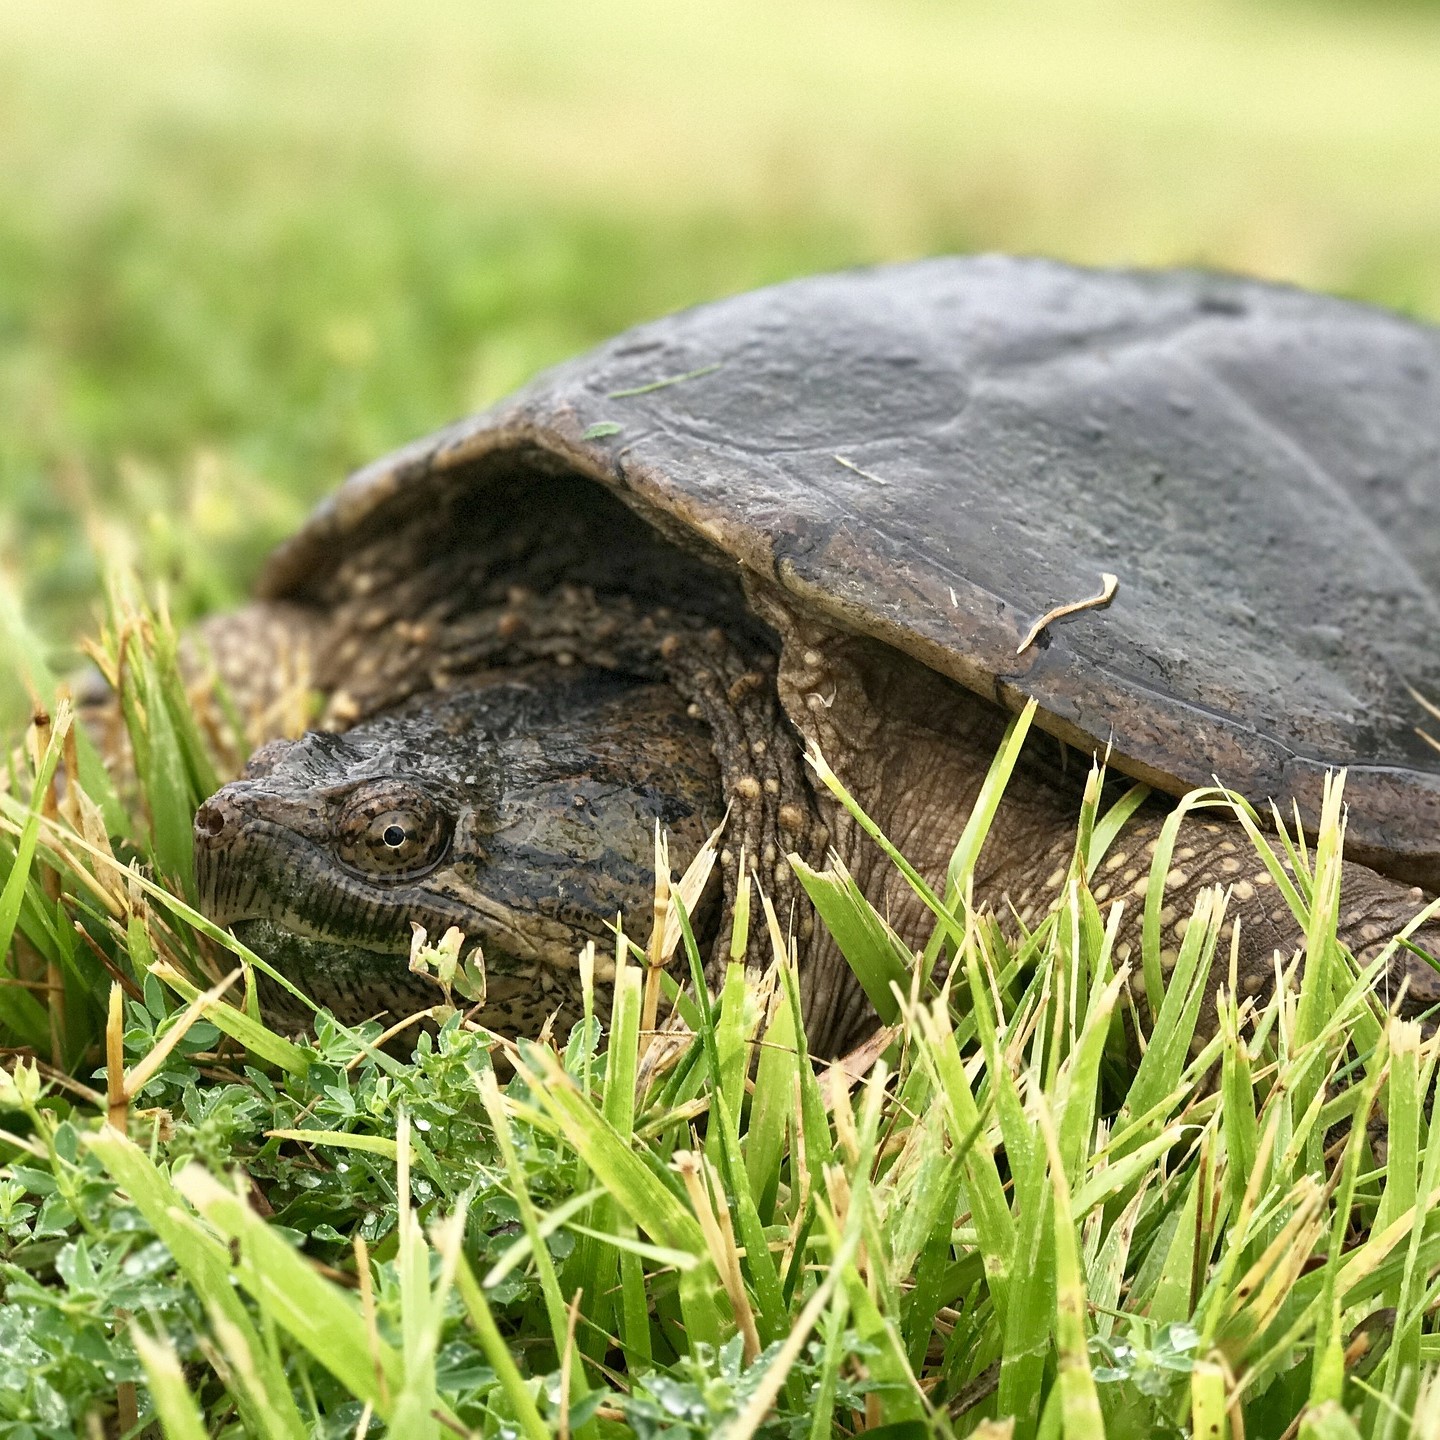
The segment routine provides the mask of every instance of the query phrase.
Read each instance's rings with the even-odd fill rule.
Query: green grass
[[[1083,884],[1117,817],[1078,815],[1075,884],[1035,935],[1012,947],[964,907],[990,810],[955,819],[956,852],[918,965],[837,869],[804,874],[805,886],[895,1032],[848,1092],[808,1063],[783,964],[762,984],[735,973],[690,1014],[697,1034],[644,1084],[638,963],[608,1028],[587,1023],[557,1055],[530,1046],[497,1082],[489,1041],[453,1015],[404,1063],[329,1020],[300,1045],[267,1030],[239,986],[213,993],[235,946],[185,909],[190,815],[221,764],[174,676],[167,623],[127,637],[138,790],[112,782],[59,706],[14,756],[0,802],[0,1436],[142,1433],[292,1436],[490,1434],[818,1436],[889,1423],[891,1435],[1214,1435],[1435,1436],[1440,1154],[1427,1110],[1436,1044],[1389,1020],[1334,939],[1338,791],[1294,897],[1309,930],[1306,978],[1258,1016],[1229,1012],[1197,1061],[1187,1051],[1219,914],[1196,918],[1143,1062],[1126,1056],[1103,913]],[[808,271],[951,249],[1042,251],[1088,263],[1218,264],[1440,315],[1440,117],[1432,72],[1440,15],[1434,4],[1221,0],[738,1],[720,11],[656,0],[360,3],[8,0],[0,15],[0,722],[19,736],[27,682],[48,702],[95,616],[103,573],[128,557],[179,622],[241,596],[261,554],[352,466],[504,394],[546,364],[668,309]],[[1370,1107],[1389,1119],[1383,1161],[1345,1119]],[[1153,935],[1133,985],[1159,986]]]
[[[75,741],[66,706],[32,734],[0,803],[0,936],[10,948],[0,1021],[18,1048],[0,1085],[0,1421],[8,1435],[61,1436],[159,1421],[166,1435],[329,1435],[822,1436],[885,1424],[893,1435],[1228,1435],[1388,1436],[1423,1434],[1435,1393],[1440,1142],[1426,1107],[1440,1041],[1383,1014],[1375,986],[1334,940],[1343,814],[1337,783],[1308,847],[1252,836],[1268,865],[1289,853],[1299,878],[1290,895],[1309,937],[1304,977],[1257,1011],[1222,1003],[1219,1032],[1190,1047],[1223,920],[1223,894],[1202,895],[1139,1064],[1121,1023],[1131,1002],[1111,959],[1119,912],[1098,909],[1086,886],[1120,827],[1087,788],[1071,877],[1054,913],[1015,945],[966,905],[974,865],[1031,717],[1016,720],[970,823],[960,826],[945,895],[935,895],[892,853],[936,917],[928,955],[947,960],[939,989],[840,872],[807,872],[807,889],[893,1026],[848,1072],[811,1067],[783,953],[763,978],[732,965],[719,990],[684,1003],[694,1032],[648,1056],[641,1024],[647,948],[618,944],[617,1006],[608,1027],[589,1017],[555,1048],[501,1046],[436,991],[438,1034],[421,1036],[409,1063],[374,1048],[378,1027],[345,1028],[322,1015],[314,1039],[295,1043],[266,1029],[245,987],[210,983],[250,954],[187,907],[188,845],[173,832],[208,785],[210,761],[174,670],[173,634],[152,614],[124,626],[137,788],[113,787]],[[696,978],[701,968],[681,909],[671,930]],[[1158,932],[1148,936],[1136,986],[1159,974]],[[1374,1152],[1366,1117],[1388,1117],[1385,1158]],[[1163,839],[1152,862],[1156,897],[1171,857]],[[817,755],[816,772],[852,810],[854,803]],[[54,785],[61,758],[87,785]]]
[[[122,199],[61,236],[30,227],[14,208],[0,222],[0,269],[16,282],[9,344],[0,330],[0,388],[9,414],[26,418],[0,438],[0,487],[29,604],[56,637],[80,629],[98,578],[76,534],[76,515],[92,500],[122,517],[150,572],[172,578],[186,613],[234,602],[262,556],[340,476],[383,451],[503,395],[537,371],[645,315],[661,313],[692,298],[845,263],[854,252],[839,229],[818,221],[780,236],[733,216],[681,218],[652,227],[573,208],[508,207],[488,214],[415,177],[377,167],[357,184],[318,180],[300,214],[279,206],[249,225],[243,210],[258,199],[245,175],[236,183],[215,153],[182,146],[172,160],[192,185],[181,217]],[[265,304],[255,303],[258,276],[265,276]],[[262,192],[278,178],[272,173],[252,184]]]

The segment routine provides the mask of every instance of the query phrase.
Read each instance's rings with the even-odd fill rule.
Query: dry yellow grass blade
[[[679,910],[675,902],[677,896],[687,915],[692,915],[710,879],[718,854],[718,842],[726,822],[724,818],[702,845],[677,883],[672,885],[670,878],[669,838],[657,822],[655,836],[655,881],[652,931],[646,950],[647,966],[640,1024],[641,1084],[647,1084],[654,1071],[654,1063],[647,1064],[651,1047],[657,1035],[661,974],[669,964],[681,939]],[[672,1016],[666,1029],[679,1027],[678,1016]]]
[[[673,1164],[681,1177],[704,1236],[707,1249],[724,1288],[742,1338],[744,1361],[749,1366],[759,1355],[762,1347],[753,1311],[744,1283],[728,1209],[723,1200],[723,1189],[716,1181],[713,1170],[698,1152],[682,1151],[675,1154]],[[722,1201],[718,1211],[712,1200],[712,1193]],[[706,1185],[707,1171],[710,1184]]]
[[[1059,619],[1084,611],[1108,606],[1118,589],[1118,577],[1108,572],[1101,575],[1101,588],[1097,594],[1083,599],[1058,605],[1047,611],[1035,621],[1017,648],[1016,654],[1021,655],[1032,646],[1047,627]]]

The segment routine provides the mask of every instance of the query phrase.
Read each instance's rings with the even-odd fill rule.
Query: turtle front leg
[[[1235,981],[1240,999],[1263,1003],[1274,990],[1277,953],[1283,970],[1305,945],[1305,934],[1281,890],[1242,828],[1211,811],[1189,815],[1179,825],[1164,878],[1160,912],[1160,967],[1167,978],[1174,969],[1201,891],[1219,884],[1227,894],[1224,919],[1196,1029],[1195,1048],[1203,1046],[1217,1027],[1216,992],[1229,985],[1233,931],[1239,926]],[[1079,804],[1078,785],[1063,787],[1040,755],[1031,755],[1016,772],[977,867],[976,899],[1028,927],[1039,923],[1056,903],[1071,872]],[[1117,901],[1124,906],[1113,959],[1139,973],[1142,963],[1144,920],[1155,856],[1171,807],[1152,800],[1126,824],[1090,878],[1090,891],[1104,916]],[[1423,890],[1390,879],[1359,863],[1342,862],[1338,938],[1364,966],[1429,902]],[[1440,1003],[1440,974],[1420,956],[1402,949],[1391,959],[1383,999],[1403,992],[1401,1014],[1414,1018]],[[1412,937],[1418,947],[1440,958],[1439,919]],[[1135,985],[1142,1022],[1148,1024],[1142,985]]]

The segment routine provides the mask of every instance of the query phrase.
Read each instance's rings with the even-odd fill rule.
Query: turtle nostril
[[[227,828],[227,818],[221,807],[208,802],[200,807],[196,814],[194,824],[197,835],[211,840],[218,839]]]

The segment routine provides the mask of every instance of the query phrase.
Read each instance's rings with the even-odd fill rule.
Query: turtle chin
[[[297,934],[271,919],[240,920],[231,927],[236,938],[268,963],[320,1007],[330,1010],[341,1022],[351,1026],[376,1017],[388,1023],[440,1003],[444,996],[434,983],[409,971],[408,954],[371,949]],[[298,999],[268,976],[259,976],[259,990],[264,1018],[274,1027],[290,1030],[312,1028],[312,1013]]]
[[[309,997],[316,1006],[328,1010],[346,1026],[374,1019],[388,1026],[442,1004],[446,998],[437,983],[410,970],[408,952],[384,951],[301,935],[272,919],[250,918],[231,925],[234,936]],[[567,976],[535,962],[515,963],[502,954],[487,981],[487,1003],[479,1016],[486,1027],[513,1036],[537,1037],[548,1026],[558,1026],[562,1036],[580,1017],[578,1002]],[[312,1011],[274,979],[261,973],[258,984],[263,1016],[272,1027],[288,1032],[313,1030]],[[609,1011],[610,987],[602,981],[595,990],[602,1013]],[[401,1054],[409,1041],[396,1041],[392,1046]]]

